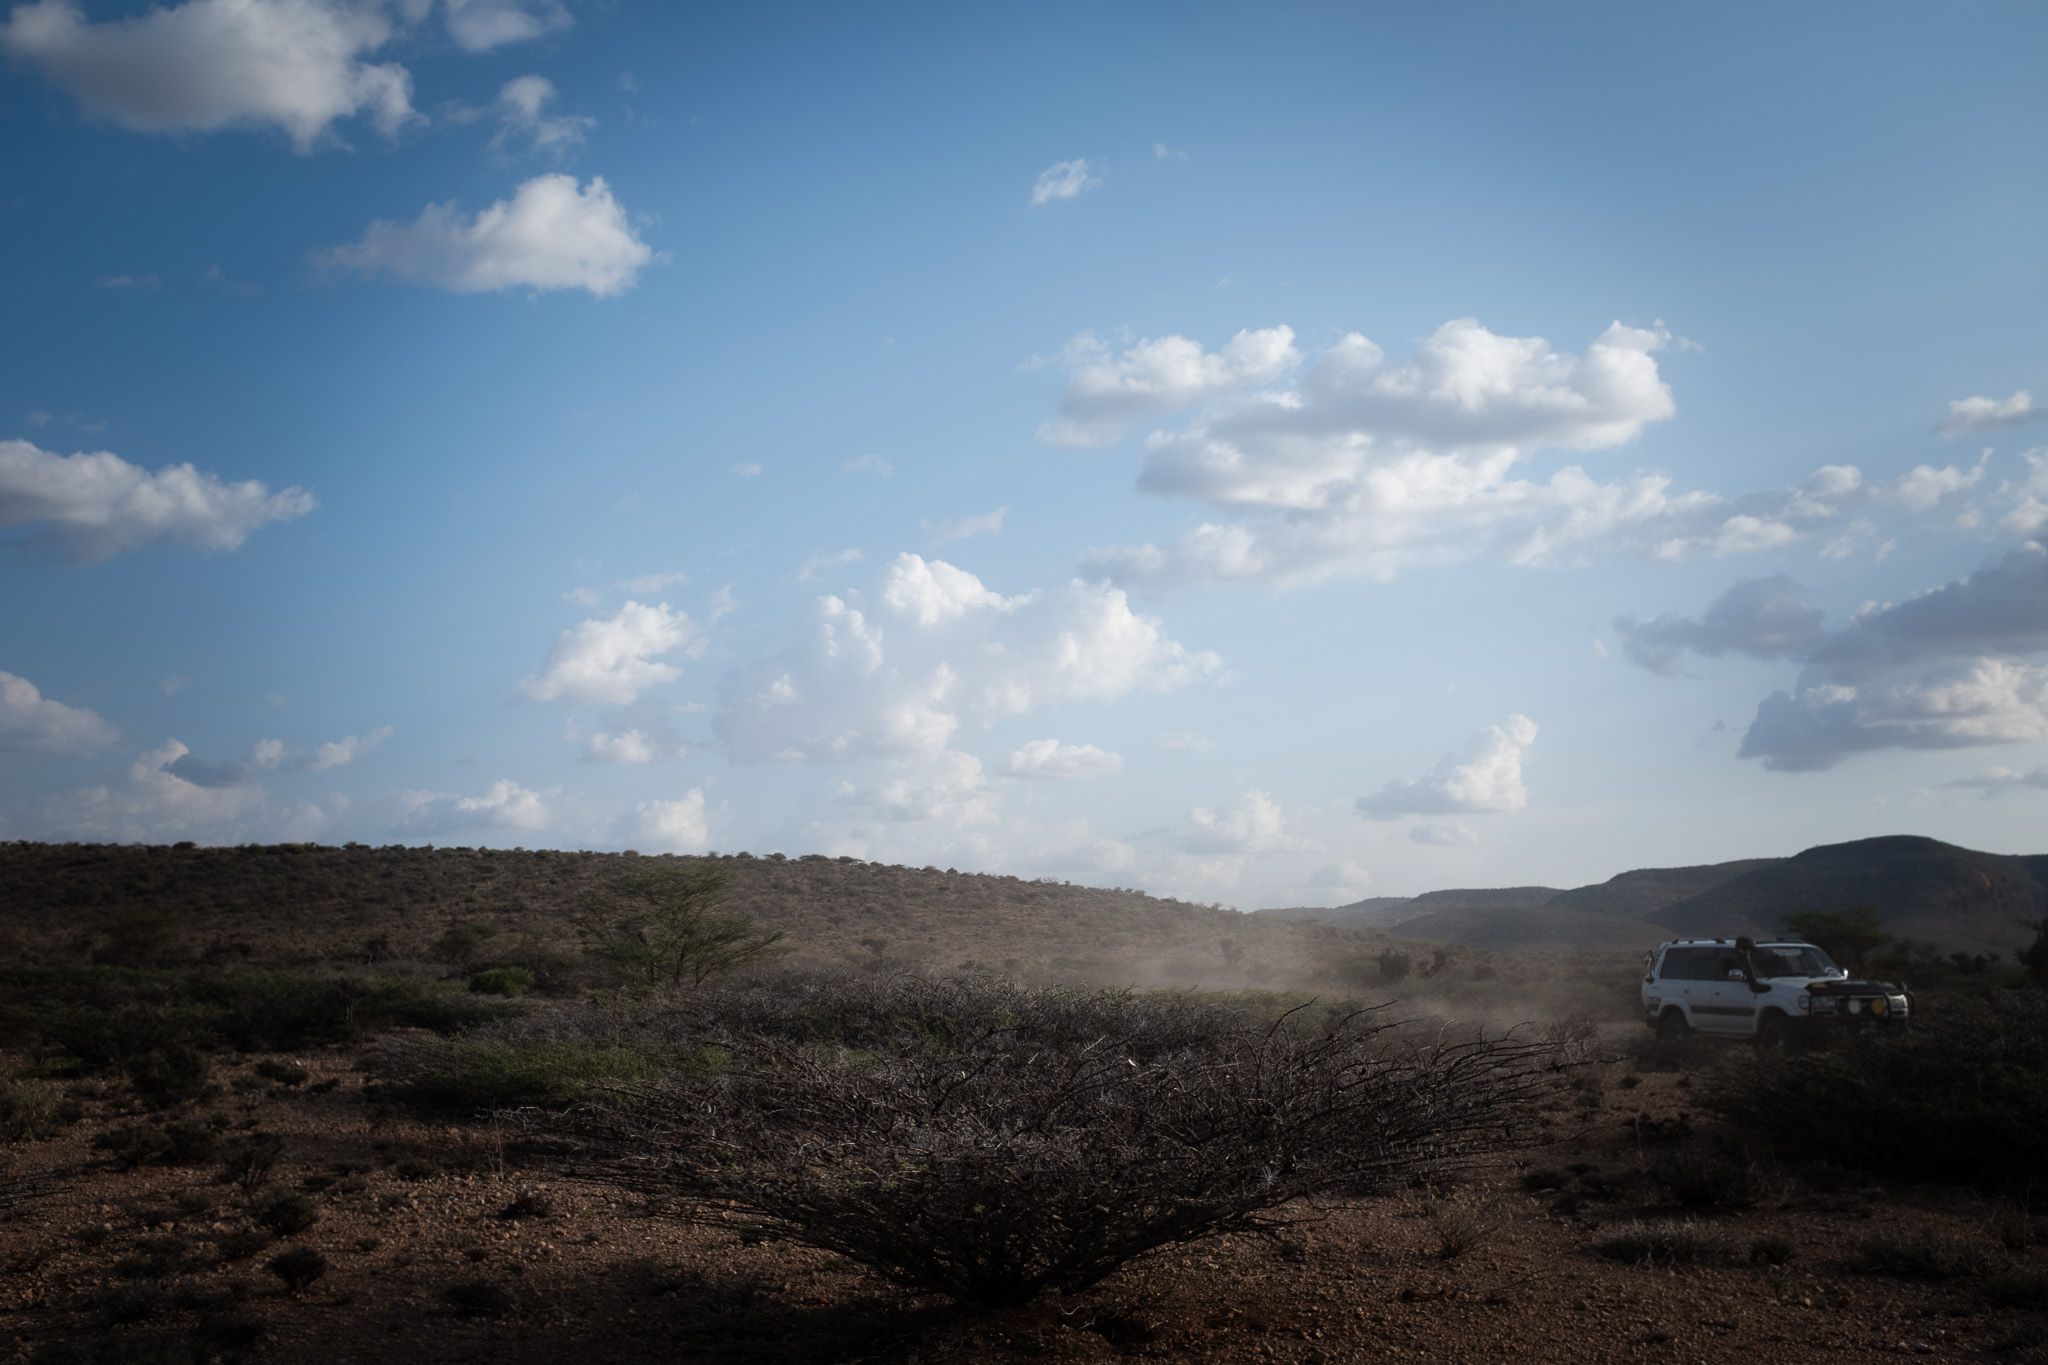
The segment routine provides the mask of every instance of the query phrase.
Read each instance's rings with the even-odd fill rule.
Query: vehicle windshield
[[[1770,946],[1758,948],[1751,957],[1756,974],[1759,978],[1793,977],[1819,977],[1837,974],[1840,970],[1822,950],[1809,946]]]

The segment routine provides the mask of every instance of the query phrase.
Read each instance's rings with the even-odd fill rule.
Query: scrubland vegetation
[[[16,1288],[0,1308],[32,1363],[390,1356],[395,1334],[430,1330],[452,1359],[674,1358],[743,1359],[1433,1358],[1630,1359],[1679,1342],[1689,1359],[1755,1358],[1763,1343],[2048,1361],[2048,1214],[2033,1152],[2048,1123],[2048,1009],[2025,964],[1915,958],[1924,1025],[1903,1039],[1846,1039],[1779,1059],[1736,1045],[1658,1043],[1633,1017],[1637,964],[1625,958],[1517,959],[1048,884],[817,861],[348,850],[49,850],[11,846],[10,961],[0,968],[0,1250]],[[891,918],[866,908],[886,885],[916,886]],[[1083,954],[1067,935],[1093,913],[1106,925]],[[1158,974],[1105,983],[1105,961]]]

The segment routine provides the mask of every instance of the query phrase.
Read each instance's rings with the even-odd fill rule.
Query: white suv
[[[1762,1046],[1779,1050],[1802,1043],[1820,1028],[1837,1027],[1855,1030],[1905,1028],[1913,1013],[1913,998],[1904,987],[1876,981],[1852,981],[1819,947],[1796,941],[1758,943],[1742,936],[1734,939],[1698,939],[1667,942],[1647,954],[1642,996],[1645,1022],[1662,1038],[1678,1040],[1695,1034],[1753,1039]]]

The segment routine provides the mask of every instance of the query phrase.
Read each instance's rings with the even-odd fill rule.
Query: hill
[[[217,848],[0,843],[0,963],[267,961],[304,964],[366,961],[541,966],[580,959],[577,917],[604,879],[649,862],[714,863],[732,878],[731,907],[786,932],[796,962],[867,969],[991,970],[1028,980],[1224,988],[1310,986],[1378,979],[1375,956],[1392,942],[1387,934],[1251,915],[1126,890],[823,857],[642,858],[637,854],[448,848],[288,845]]]
[[[1538,887],[1453,889],[1404,898],[1382,897],[1327,909],[1299,907],[1260,914],[1350,928],[1376,928],[1403,937],[1430,939],[1498,952],[1579,952],[1630,949],[1678,936],[1773,935],[1783,932],[1783,916],[1801,911],[1873,907],[1892,934],[1951,951],[2008,953],[2027,937],[2016,921],[2048,915],[2048,855],[2007,856],[1977,852],[1919,836],[1890,836],[1811,848],[1793,857],[1739,860],[1708,865],[1630,870],[1604,882],[1561,891]]]
[[[1426,893],[1411,897],[1374,897],[1334,908],[1292,907],[1262,910],[1257,914],[1292,920],[1315,920],[1325,924],[1348,928],[1386,928],[1439,912],[1465,910],[1523,910],[1543,905],[1560,893],[1557,888],[1543,887],[1453,889]]]
[[[1871,906],[1890,933],[1957,950],[2008,952],[2026,937],[2016,921],[2048,914],[2048,887],[2039,875],[2048,869],[2048,856],[2015,857],[1978,852],[1919,836],[1887,836],[1812,848],[1788,859],[1772,862],[1647,916],[1675,936],[1781,933],[1784,914]]]
[[[1553,907],[1549,904],[1529,909],[1458,908],[1441,910],[1399,922],[1391,931],[1407,937],[1432,939],[1499,952],[1601,952],[1641,950],[1666,937],[1657,928],[1640,919]]]
[[[1605,882],[1564,891],[1545,903],[1548,908],[1636,918],[1647,916],[1751,872],[1780,863],[1783,859],[1755,859],[1689,867],[1640,869],[1621,873]]]

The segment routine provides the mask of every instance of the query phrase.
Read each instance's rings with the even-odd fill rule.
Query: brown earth
[[[311,1084],[271,1084],[243,1058],[223,1095],[193,1111],[237,1136],[255,1127],[286,1142],[268,1189],[254,1198],[217,1178],[217,1165],[116,1171],[88,1145],[127,1105],[115,1091],[82,1100],[83,1117],[63,1136],[10,1149],[0,1183],[0,1351],[47,1361],[58,1345],[98,1343],[109,1361],[166,1359],[150,1349],[212,1332],[223,1359],[338,1362],[777,1361],[1001,1362],[1098,1360],[1687,1362],[1914,1355],[1937,1361],[1981,1360],[2048,1337],[2048,1313],[1992,1308],[1965,1289],[1908,1283],[1854,1269],[1853,1238],[1932,1231],[1985,1242],[1988,1210],[1970,1194],[1947,1189],[1818,1191],[1770,1166],[1757,1207],[1696,1218],[1725,1232],[1740,1264],[1676,1270],[1618,1263],[1595,1252],[1601,1239],[1634,1219],[1686,1216],[1651,1203],[1589,1196],[1584,1188],[1678,1150],[1745,1140],[1702,1119],[1691,1105],[1694,1069],[1717,1055],[1705,1046],[1668,1071],[1614,1060],[1575,1096],[1562,1093],[1542,1136],[1438,1202],[1416,1195],[1291,1210],[1303,1221],[1268,1240],[1235,1236],[1154,1255],[1075,1297],[982,1316],[896,1292],[840,1259],[686,1224],[591,1180],[487,1121],[433,1122],[388,1106],[349,1050],[300,1057]],[[287,1190],[304,1190],[321,1215],[311,1228],[238,1261],[222,1259],[222,1242],[251,1228],[250,1205]],[[329,1269],[296,1295],[264,1267],[282,1248],[318,1249]],[[1531,1171],[1584,1169],[1567,1194],[1525,1190]],[[1773,1237],[1790,1243],[1787,1265],[1747,1264],[1747,1248]],[[1658,1142],[1685,1112],[1696,1133]],[[1473,1244],[1452,1258],[1440,1252],[1461,1235]],[[467,1309],[445,1296],[468,1285]]]

